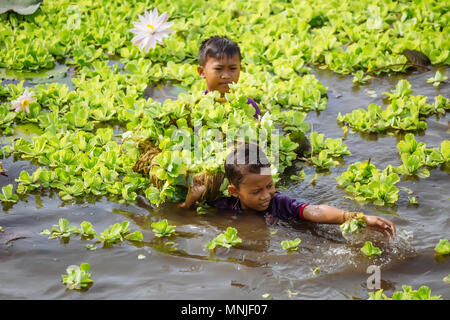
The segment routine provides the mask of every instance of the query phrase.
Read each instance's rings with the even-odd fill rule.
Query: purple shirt
[[[310,204],[306,203],[296,200],[296,199],[284,194],[277,191],[274,195],[270,202],[269,207],[265,210],[257,213],[263,214],[267,217],[272,218],[276,221],[278,219],[286,220],[289,219],[293,219],[304,220],[303,213],[304,208]],[[211,205],[215,207],[220,211],[230,211],[234,213],[238,213],[242,211],[241,205],[239,199],[234,197],[223,197],[213,202]]]
[[[258,105],[257,104],[254,100],[248,97],[247,98],[247,104],[251,104],[255,109],[256,112],[255,113],[254,118],[257,119],[261,116],[261,112]],[[208,91],[207,89],[203,92],[204,94],[208,93]]]

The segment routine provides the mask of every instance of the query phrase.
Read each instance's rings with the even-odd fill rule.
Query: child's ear
[[[204,67],[199,65],[198,67],[197,65],[197,70],[199,75],[201,75],[199,76],[203,78],[205,77],[204,72]]]
[[[237,188],[232,184],[231,183],[228,187],[228,191],[229,191],[231,195],[237,198],[239,197],[239,193]]]

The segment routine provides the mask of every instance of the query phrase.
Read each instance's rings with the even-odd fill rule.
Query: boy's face
[[[197,69],[200,76],[206,80],[208,92],[215,91],[215,90],[219,91],[222,97],[223,97],[225,93],[229,91],[229,83],[238,83],[240,72],[240,62],[239,55],[235,54],[237,55],[229,56],[225,55],[224,57],[220,59],[211,57],[208,57],[204,66],[198,66]]]
[[[266,210],[269,206],[270,202],[274,195],[276,190],[274,185],[273,180],[271,175],[266,175],[251,173],[245,175],[242,183],[240,184],[238,189],[232,184],[227,188],[233,196],[239,198],[241,202],[242,209],[245,210],[249,209],[257,211],[262,211]]]

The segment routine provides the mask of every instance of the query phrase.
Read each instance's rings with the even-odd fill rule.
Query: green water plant
[[[92,224],[93,223],[91,223],[87,221],[83,221],[80,225],[79,233],[80,233],[82,237],[89,238],[93,238],[97,236],[97,234]]]
[[[355,74],[354,72],[354,76],[352,81],[356,84],[366,84],[372,77],[368,75],[365,75],[363,70],[358,70]]]
[[[301,239],[297,238],[293,239],[295,240],[285,240],[281,241],[281,243],[282,249],[288,251],[288,252],[297,251],[299,246],[301,242]]]
[[[0,201],[4,202],[15,203],[19,200],[19,199],[18,195],[13,192],[13,186],[14,185],[10,184],[3,187],[2,188],[2,192],[0,195]]]
[[[447,283],[450,284],[450,274],[446,276],[442,279],[442,280]]]
[[[383,252],[381,250],[373,245],[371,241],[366,241],[362,248],[360,250],[362,253],[370,258],[371,258],[377,255],[379,255]]]
[[[53,225],[50,232],[48,229],[43,230],[40,234],[45,235],[50,235],[48,239],[56,238],[60,237],[61,238],[68,238],[73,234],[79,234],[80,230],[75,226],[69,226],[69,222],[68,220],[64,218],[60,218],[57,225]]]
[[[444,74],[443,74],[438,70],[435,75],[434,77],[431,77],[427,79],[427,83],[429,83],[436,87],[437,87],[442,83],[446,83],[446,82],[448,79],[447,75],[446,77],[444,72]]]
[[[413,96],[410,94],[413,92],[408,81],[403,79],[397,83],[395,90],[382,93],[388,96],[390,102],[385,109],[378,105],[372,103],[367,106],[367,110],[360,108],[354,110],[350,113],[343,115],[339,113],[337,119],[338,123],[342,125],[347,125],[355,131],[373,133],[383,133],[389,130],[406,131],[412,131],[425,130],[427,126],[424,118],[433,114],[444,114],[450,107],[449,100],[441,95],[437,96],[433,104],[426,103],[427,97],[421,95]]]
[[[237,229],[236,229],[232,227],[227,227],[226,232],[222,233],[215,237],[212,241],[208,242],[205,246],[207,249],[212,250],[219,246],[226,248],[230,248],[238,245],[242,243],[242,239],[237,236]]]
[[[397,291],[393,293],[392,297],[387,297],[383,292],[383,288],[375,292],[376,293],[369,292],[369,296],[368,300],[443,300],[440,295],[436,296],[431,295],[431,289],[426,286],[422,286],[416,290],[413,290],[411,286],[402,285],[403,291]]]
[[[410,133],[407,133],[404,139],[397,144],[397,148],[399,151],[402,161],[402,165],[397,168],[397,173],[404,175],[416,175],[422,178],[427,178],[430,174],[428,167],[435,167],[439,165],[448,162],[449,145],[449,140],[444,140],[441,144],[441,148],[426,148],[425,143],[416,141],[414,135]]]
[[[171,225],[170,226],[167,219],[164,219],[158,222],[153,222],[151,225],[153,233],[154,231],[155,236],[159,238],[164,237],[169,237],[175,233],[175,227],[177,226]]]
[[[362,163],[358,162],[349,165],[346,171],[336,178],[338,185],[346,189],[345,190],[353,195],[355,200],[360,201],[370,201],[379,206],[382,206],[386,204],[394,204],[398,199],[398,193],[399,189],[394,185],[400,181],[400,179],[394,168],[390,165],[383,170],[378,169],[368,160]]]
[[[136,241],[143,241],[143,236],[141,232],[137,231],[130,233],[129,225],[129,221],[124,221],[121,223],[116,223],[111,225],[100,234],[98,236],[99,241],[104,243],[104,245],[111,245],[119,241],[127,240]]]
[[[439,243],[436,245],[434,249],[436,253],[443,255],[445,255],[450,254],[450,244],[449,240],[445,239],[440,239]]]
[[[352,217],[348,219],[342,224],[340,226],[341,231],[345,234],[349,233],[352,234],[357,233],[361,233],[364,228],[365,228],[366,224],[365,220],[363,218],[363,214],[362,212],[356,213],[357,212],[353,213]]]
[[[89,273],[90,269],[90,265],[87,263],[81,263],[80,266],[73,265],[66,268],[66,273],[68,274],[62,275],[62,283],[70,290],[84,290],[89,288],[93,284],[93,280],[91,278],[91,274]]]

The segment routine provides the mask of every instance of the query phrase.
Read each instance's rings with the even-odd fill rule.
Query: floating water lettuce
[[[369,292],[369,296],[368,300],[443,300],[440,295],[438,296],[432,296],[430,287],[425,286],[421,286],[418,290],[413,290],[411,286],[402,285],[403,291],[398,291],[394,292],[391,298],[390,298],[383,293],[383,288],[374,293]]]
[[[360,251],[364,254],[370,258],[371,258],[377,255],[379,255],[383,252],[380,249],[374,246],[373,245],[371,241],[366,241]]]
[[[435,246],[434,250],[439,254],[444,255],[450,254],[450,244],[449,240],[445,239],[440,239],[439,243]]]
[[[129,221],[123,221],[122,223],[118,223],[111,225],[101,233],[98,237],[99,241],[103,242],[106,245],[110,245],[115,243],[119,241],[123,241],[124,239],[128,240],[137,241],[142,241],[143,237],[141,232],[137,231],[130,233],[129,225]]]
[[[47,229],[43,230],[40,234],[46,235],[50,235],[48,239],[57,238],[59,237],[64,238],[68,238],[73,234],[78,234],[81,232],[80,231],[77,227],[73,226],[69,226],[69,222],[68,220],[64,218],[60,218],[58,222],[58,225],[54,225],[50,231]]]
[[[220,234],[211,241],[206,244],[205,247],[210,250],[214,250],[217,246],[221,246],[226,248],[230,248],[234,246],[236,246],[242,243],[242,239],[237,236],[237,231],[235,228],[231,227],[227,227],[226,231],[225,232]]]
[[[348,169],[336,178],[338,185],[344,188],[349,193],[353,194],[355,200],[360,201],[370,201],[379,206],[382,206],[386,204],[394,204],[398,199],[398,193],[399,189],[394,185],[400,181],[400,179],[394,168],[390,165],[383,170],[378,170],[369,160],[362,163],[358,162],[349,165]]]
[[[442,83],[445,83],[448,78],[445,74],[440,74],[442,73],[438,70],[435,75],[436,76],[427,79],[427,83],[434,84],[432,85],[436,87],[438,86]]]
[[[175,233],[175,227],[177,227],[173,225],[169,225],[167,219],[164,219],[158,222],[154,222],[151,224],[152,230],[154,233],[156,237],[168,237]]]
[[[4,202],[8,202],[15,203],[19,200],[18,195],[13,193],[13,186],[14,185],[10,184],[9,185],[2,187],[2,192],[0,195],[0,201]]]
[[[364,71],[360,70],[359,70],[354,74],[353,83],[358,84],[364,84],[368,82],[372,77],[370,76],[364,75]]]
[[[412,90],[408,81],[403,79],[398,82],[395,89],[390,92],[382,93],[389,97],[390,103],[385,109],[378,105],[372,103],[367,106],[367,110],[360,108],[353,111],[343,116],[340,112],[337,118],[338,123],[347,125],[356,131],[379,133],[391,130],[411,131],[424,130],[427,126],[423,118],[435,113],[444,114],[450,107],[449,100],[441,95],[437,96],[433,104],[426,103],[427,98],[421,95],[411,96]]]
[[[429,177],[430,173],[427,167],[435,167],[448,161],[448,152],[449,140],[444,140],[441,144],[441,148],[426,148],[426,145],[422,142],[418,143],[415,139],[414,135],[410,133],[406,134],[404,139],[397,144],[397,149],[399,150],[402,161],[402,165],[397,168],[397,173],[405,175],[416,175],[422,178]]]
[[[62,276],[62,282],[68,289],[73,290],[78,290],[87,289],[93,284],[93,280],[91,278],[91,274],[89,273],[90,269],[90,265],[87,263],[81,263],[80,266],[73,265],[68,267],[66,270],[67,274]]]
[[[283,240],[281,243],[282,249],[283,249],[289,252],[290,251],[297,251],[298,249],[299,244],[301,243],[301,239],[297,238],[293,239],[295,240]]]
[[[442,280],[447,283],[450,284],[450,274],[446,276],[442,279]]]

